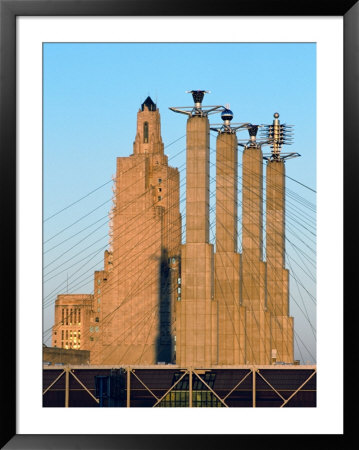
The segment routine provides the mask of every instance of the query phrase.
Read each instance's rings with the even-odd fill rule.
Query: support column
[[[262,210],[263,206],[263,156],[260,146],[249,146],[243,151],[242,204],[242,303],[246,308],[246,364],[270,364],[270,315],[266,310],[265,297],[266,267],[263,261],[263,244],[262,240],[263,228],[263,215]]]
[[[187,126],[187,157],[186,216],[186,244],[182,246],[181,257],[181,268],[182,290],[181,302],[177,302],[177,311],[180,315],[177,331],[176,355],[177,363],[186,366],[190,365],[200,367],[217,363],[217,305],[214,299],[214,284],[213,280],[214,272],[213,247],[209,242],[209,124],[207,116],[193,116],[188,119]]]
[[[240,256],[237,252],[237,226],[238,216],[237,211],[238,207],[237,196],[238,171],[237,167],[238,143],[236,134],[232,132],[224,132],[218,134],[216,146],[216,243],[215,266],[215,297],[218,303],[218,364],[245,364],[245,344],[244,325],[245,317],[244,308],[240,306]]]
[[[267,299],[268,309],[272,314],[272,349],[277,351],[277,361],[293,362],[294,356],[293,327],[293,318],[289,316],[289,272],[285,268],[285,169],[284,160],[269,160],[266,169],[266,249],[267,271]]]
[[[130,380],[131,374],[131,369],[129,366],[127,369],[127,373],[126,394],[126,407],[130,407],[130,403],[131,385],[131,378]]]
[[[189,407],[192,407],[193,399],[193,372],[192,368],[189,368]]]
[[[188,119],[187,124],[187,141],[186,164],[186,243],[209,243],[209,161],[209,123],[207,117],[193,116]]]
[[[69,407],[69,370],[70,370],[68,366],[65,369],[65,406],[66,408]]]
[[[253,366],[252,371],[252,405],[255,409],[256,405],[256,370]]]

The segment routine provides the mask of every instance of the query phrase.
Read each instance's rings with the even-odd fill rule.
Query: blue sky
[[[101,269],[102,250],[95,251],[106,246],[108,229],[107,214],[111,206],[111,176],[115,173],[116,157],[131,155],[136,129],[136,114],[141,104],[149,94],[158,105],[161,116],[163,141],[171,165],[184,169],[185,157],[185,117],[170,111],[169,106],[192,105],[192,97],[184,91],[194,89],[205,89],[212,92],[204,98],[204,105],[229,105],[234,114],[233,122],[272,123],[274,112],[279,112],[282,123],[295,124],[295,137],[293,145],[282,150],[298,152],[302,156],[286,163],[287,175],[312,189],[316,190],[316,44],[257,44],[176,44],[156,43],[70,44],[44,43],[43,141],[44,225],[45,306],[44,313],[44,332],[53,324],[53,303],[57,294],[68,292],[93,292],[91,272]],[[313,329],[315,325],[315,285],[308,276],[312,271],[311,260],[315,261],[315,237],[313,232],[315,195],[312,191],[287,178],[288,202],[287,236],[288,268],[293,271],[291,309],[298,335],[296,357],[301,360],[314,362],[315,344]],[[106,185],[73,206],[47,220],[51,216],[105,183]],[[220,123],[220,116],[213,115],[210,122]],[[182,169],[181,174],[184,195],[185,173]],[[214,132],[211,141],[211,149],[215,148]],[[45,343],[50,344],[48,332],[44,337]],[[216,158],[212,150],[211,163]],[[241,133],[238,138],[248,137]]]

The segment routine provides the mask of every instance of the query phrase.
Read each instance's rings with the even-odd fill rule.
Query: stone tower
[[[147,97],[137,114],[137,129],[132,156],[117,158],[114,205],[111,215],[111,234],[110,251],[105,256],[105,270],[95,273],[94,307],[98,313],[95,318],[97,328],[90,338],[91,364],[155,364],[159,362],[173,362],[174,354],[174,329],[181,236],[181,219],[179,211],[179,171],[169,166],[161,136],[160,117],[159,110],[151,98]]]

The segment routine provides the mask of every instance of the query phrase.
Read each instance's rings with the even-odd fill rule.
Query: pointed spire
[[[149,95],[144,102],[143,102],[141,106],[141,110],[144,111],[145,106],[149,111],[156,111],[156,105],[153,101]]]

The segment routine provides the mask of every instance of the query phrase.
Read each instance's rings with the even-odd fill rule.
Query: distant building
[[[90,324],[93,320],[93,295],[85,294],[62,294],[57,297],[55,304],[55,324],[52,331],[52,347],[58,348],[79,350],[88,347],[88,331]]]

